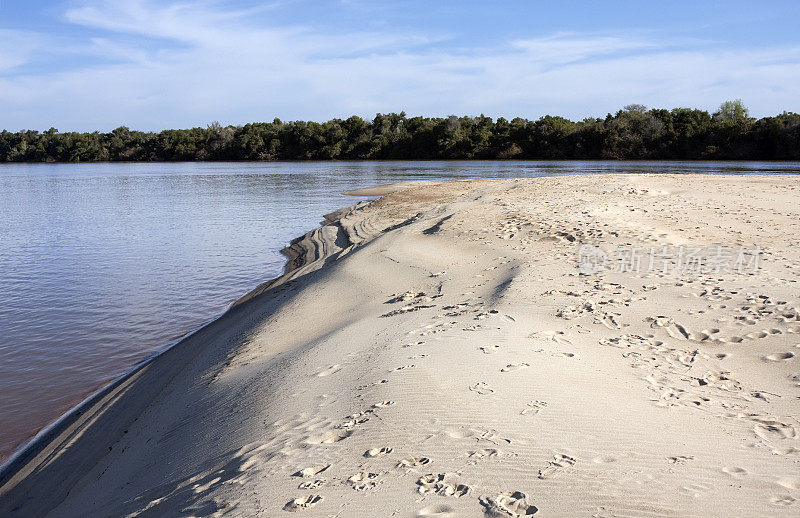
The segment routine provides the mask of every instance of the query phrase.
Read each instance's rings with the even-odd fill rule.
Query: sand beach
[[[327,215],[325,224],[292,242],[286,274],[255,289],[223,315],[88,400],[42,435],[0,470],[0,516],[254,516],[365,517],[388,516],[796,516],[800,510],[800,194],[797,176],[669,175],[586,175],[528,179],[415,182],[372,188],[354,194],[382,197]]]

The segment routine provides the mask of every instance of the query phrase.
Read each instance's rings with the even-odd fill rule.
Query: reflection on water
[[[0,459],[87,394],[177,336],[219,313],[233,300],[261,282],[280,273],[284,262],[278,251],[294,237],[316,226],[323,214],[356,201],[337,193],[364,186],[413,179],[503,177],[606,173],[800,173],[798,163],[586,162],[345,162],[339,163],[39,164],[0,165],[0,415]]]

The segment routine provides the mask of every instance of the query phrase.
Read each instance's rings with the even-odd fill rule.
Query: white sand
[[[337,215],[340,221],[312,232],[293,246],[294,264],[305,266],[259,289],[231,312],[149,364],[65,424],[0,476],[0,516],[109,516],[281,516],[293,511],[305,516],[525,516],[535,512],[543,516],[798,516],[800,492],[800,182],[797,177],[663,176],[602,176],[500,181],[417,182],[371,204]],[[721,244],[731,250],[761,248],[760,268],[734,271],[734,257],[718,271],[667,270],[658,258],[649,272],[650,247],[676,252]],[[623,264],[610,259],[604,271],[580,276],[577,259],[581,244],[595,244],[610,252],[639,246],[639,271],[617,271]]]

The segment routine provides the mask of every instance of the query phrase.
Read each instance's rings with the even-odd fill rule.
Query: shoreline
[[[795,288],[800,279],[798,184],[797,178],[724,175],[589,175],[531,179],[436,181],[369,188],[355,194],[385,196],[332,213],[321,226],[292,241],[286,249],[288,271],[245,294],[217,319],[198,329],[83,404],[79,412],[39,439],[37,450],[16,461],[17,472],[0,474],[0,514],[7,515],[267,515],[300,510],[308,516],[371,516],[404,510],[408,516],[510,514],[704,514],[793,515],[800,486],[795,470],[800,444],[796,399],[800,305]],[[747,270],[688,271],[676,262],[679,249],[721,247],[732,250],[757,246],[762,260]],[[579,255],[587,244],[606,255],[635,247],[676,251],[659,269],[632,270],[613,261],[584,270]]]
[[[20,472],[58,438],[79,421],[84,414],[110,397],[143,370],[159,360],[172,350],[222,319],[242,305],[268,291],[290,281],[298,275],[303,275],[299,271],[317,261],[325,259],[342,250],[319,253],[321,248],[327,243],[327,236],[323,236],[323,229],[330,226],[340,229],[338,220],[356,209],[366,207],[371,202],[359,202],[354,205],[345,207],[323,216],[323,221],[319,226],[292,240],[289,245],[279,251],[287,258],[282,274],[260,284],[229,304],[222,312],[149,354],[122,374],[85,397],[51,423],[45,426],[16,450],[0,466],[0,490],[19,476]],[[354,191],[345,195],[360,195]]]
[[[339,219],[358,207],[363,207],[375,200],[369,200],[341,208],[323,215],[323,220],[319,226],[291,240],[289,244],[279,251],[286,259],[282,273],[278,276],[263,282],[228,304],[224,310],[192,329],[171,340],[167,344],[156,349],[127,369],[123,373],[109,381],[99,388],[90,392],[54,420],[41,428],[29,439],[20,444],[0,465],[0,488],[9,479],[18,468],[17,464],[24,464],[28,458],[37,454],[39,450],[79,417],[81,412],[104,397],[120,384],[173,347],[221,318],[236,307],[266,291],[308,264],[320,258],[309,256],[317,251],[321,229],[326,226],[337,225]],[[420,181],[408,181],[398,183],[378,185],[342,193],[347,196],[355,196],[380,197],[399,189],[406,188],[406,184],[415,185]]]

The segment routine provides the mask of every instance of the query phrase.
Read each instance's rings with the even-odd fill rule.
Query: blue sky
[[[0,127],[10,129],[108,130],[123,124],[138,129],[203,126],[213,121],[235,124],[278,118],[323,120],[355,114],[371,118],[377,112],[405,111],[411,115],[440,116],[458,114],[537,118],[545,114],[559,114],[574,119],[604,115],[632,102],[653,107],[689,106],[712,110],[724,99],[742,98],[756,116],[800,110],[800,3],[796,1],[578,1],[516,1],[240,0],[0,0]]]

